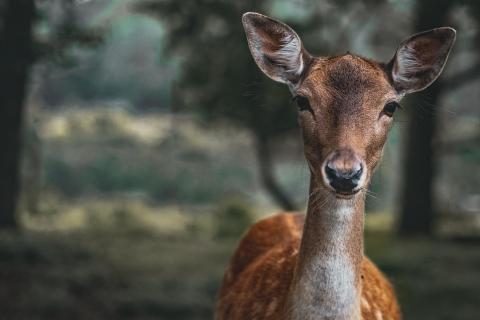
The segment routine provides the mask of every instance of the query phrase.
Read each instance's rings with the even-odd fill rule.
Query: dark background
[[[0,0],[0,239],[0,312],[3,319],[211,319],[216,293],[224,269],[242,233],[257,219],[284,210],[305,210],[309,177],[296,122],[295,110],[287,88],[272,82],[258,71],[248,50],[240,19],[245,11],[259,11],[287,22],[300,34],[307,49],[317,55],[335,55],[350,52],[387,62],[399,43],[411,34],[438,26],[454,26],[458,31],[456,44],[441,78],[428,89],[403,100],[367,201],[366,252],[394,282],[406,319],[478,319],[480,308],[480,90],[480,1],[415,0],[321,1],[254,0]]]

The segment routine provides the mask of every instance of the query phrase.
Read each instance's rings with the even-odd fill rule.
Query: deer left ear
[[[399,46],[395,55],[389,64],[389,69],[394,87],[399,94],[404,94],[419,91],[424,89],[434,82],[441,73],[443,69],[455,40],[456,32],[453,28],[445,27],[441,27],[413,35]]]
[[[246,34],[249,47],[252,55],[257,65],[267,76],[276,81],[290,85],[294,85],[300,78],[305,69],[306,64],[310,60],[310,56],[303,48],[301,40],[294,30],[287,25],[281,22],[258,13],[248,12],[243,15],[242,21]]]

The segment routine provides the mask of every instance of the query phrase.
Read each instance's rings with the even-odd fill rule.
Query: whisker
[[[325,199],[322,199],[322,198],[319,194],[318,198],[315,199],[309,203],[309,206],[313,208],[314,207],[319,203],[320,203]]]
[[[377,200],[381,200],[382,199],[371,194],[367,193],[366,195],[372,198]]]
[[[365,187],[364,187],[359,190],[364,191],[365,191],[366,196],[368,197],[368,196],[374,199],[379,200],[383,200],[378,196],[379,194],[372,191]]]
[[[324,199],[323,197],[323,200],[318,203],[318,201],[316,206],[312,206],[312,211],[316,211],[321,209],[327,204],[329,199],[328,194],[327,197],[326,195]]]
[[[374,195],[379,195],[379,194],[375,192],[365,188],[364,190],[368,191],[366,192]]]
[[[316,193],[316,192],[320,190],[319,188],[315,188],[315,190],[314,188],[310,194],[309,194],[308,198],[310,199],[310,197]]]

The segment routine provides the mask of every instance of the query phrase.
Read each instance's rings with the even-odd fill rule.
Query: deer
[[[449,27],[441,27],[415,34],[401,43],[389,63],[382,63],[349,53],[330,57],[315,57],[304,48],[300,38],[293,29],[284,23],[258,13],[248,12],[242,18],[249,49],[259,69],[268,77],[289,87],[298,108],[298,121],[303,139],[305,157],[310,173],[310,186],[306,214],[283,213],[258,221],[244,234],[225,272],[218,296],[215,320],[318,320],[322,319],[349,320],[401,320],[401,312],[392,285],[378,268],[364,255],[364,208],[369,183],[382,154],[395,111],[400,108],[400,101],[405,95],[425,89],[440,76],[456,38],[456,31]]]

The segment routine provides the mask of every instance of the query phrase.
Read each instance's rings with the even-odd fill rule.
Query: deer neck
[[[353,200],[345,200],[337,199],[327,191],[317,185],[312,177],[310,188],[310,193],[315,195],[310,196],[299,256],[290,289],[287,306],[288,310],[287,315],[288,320],[332,319],[339,320],[349,320],[360,319],[361,269],[361,264],[363,257],[363,237],[364,195],[357,195]]]

